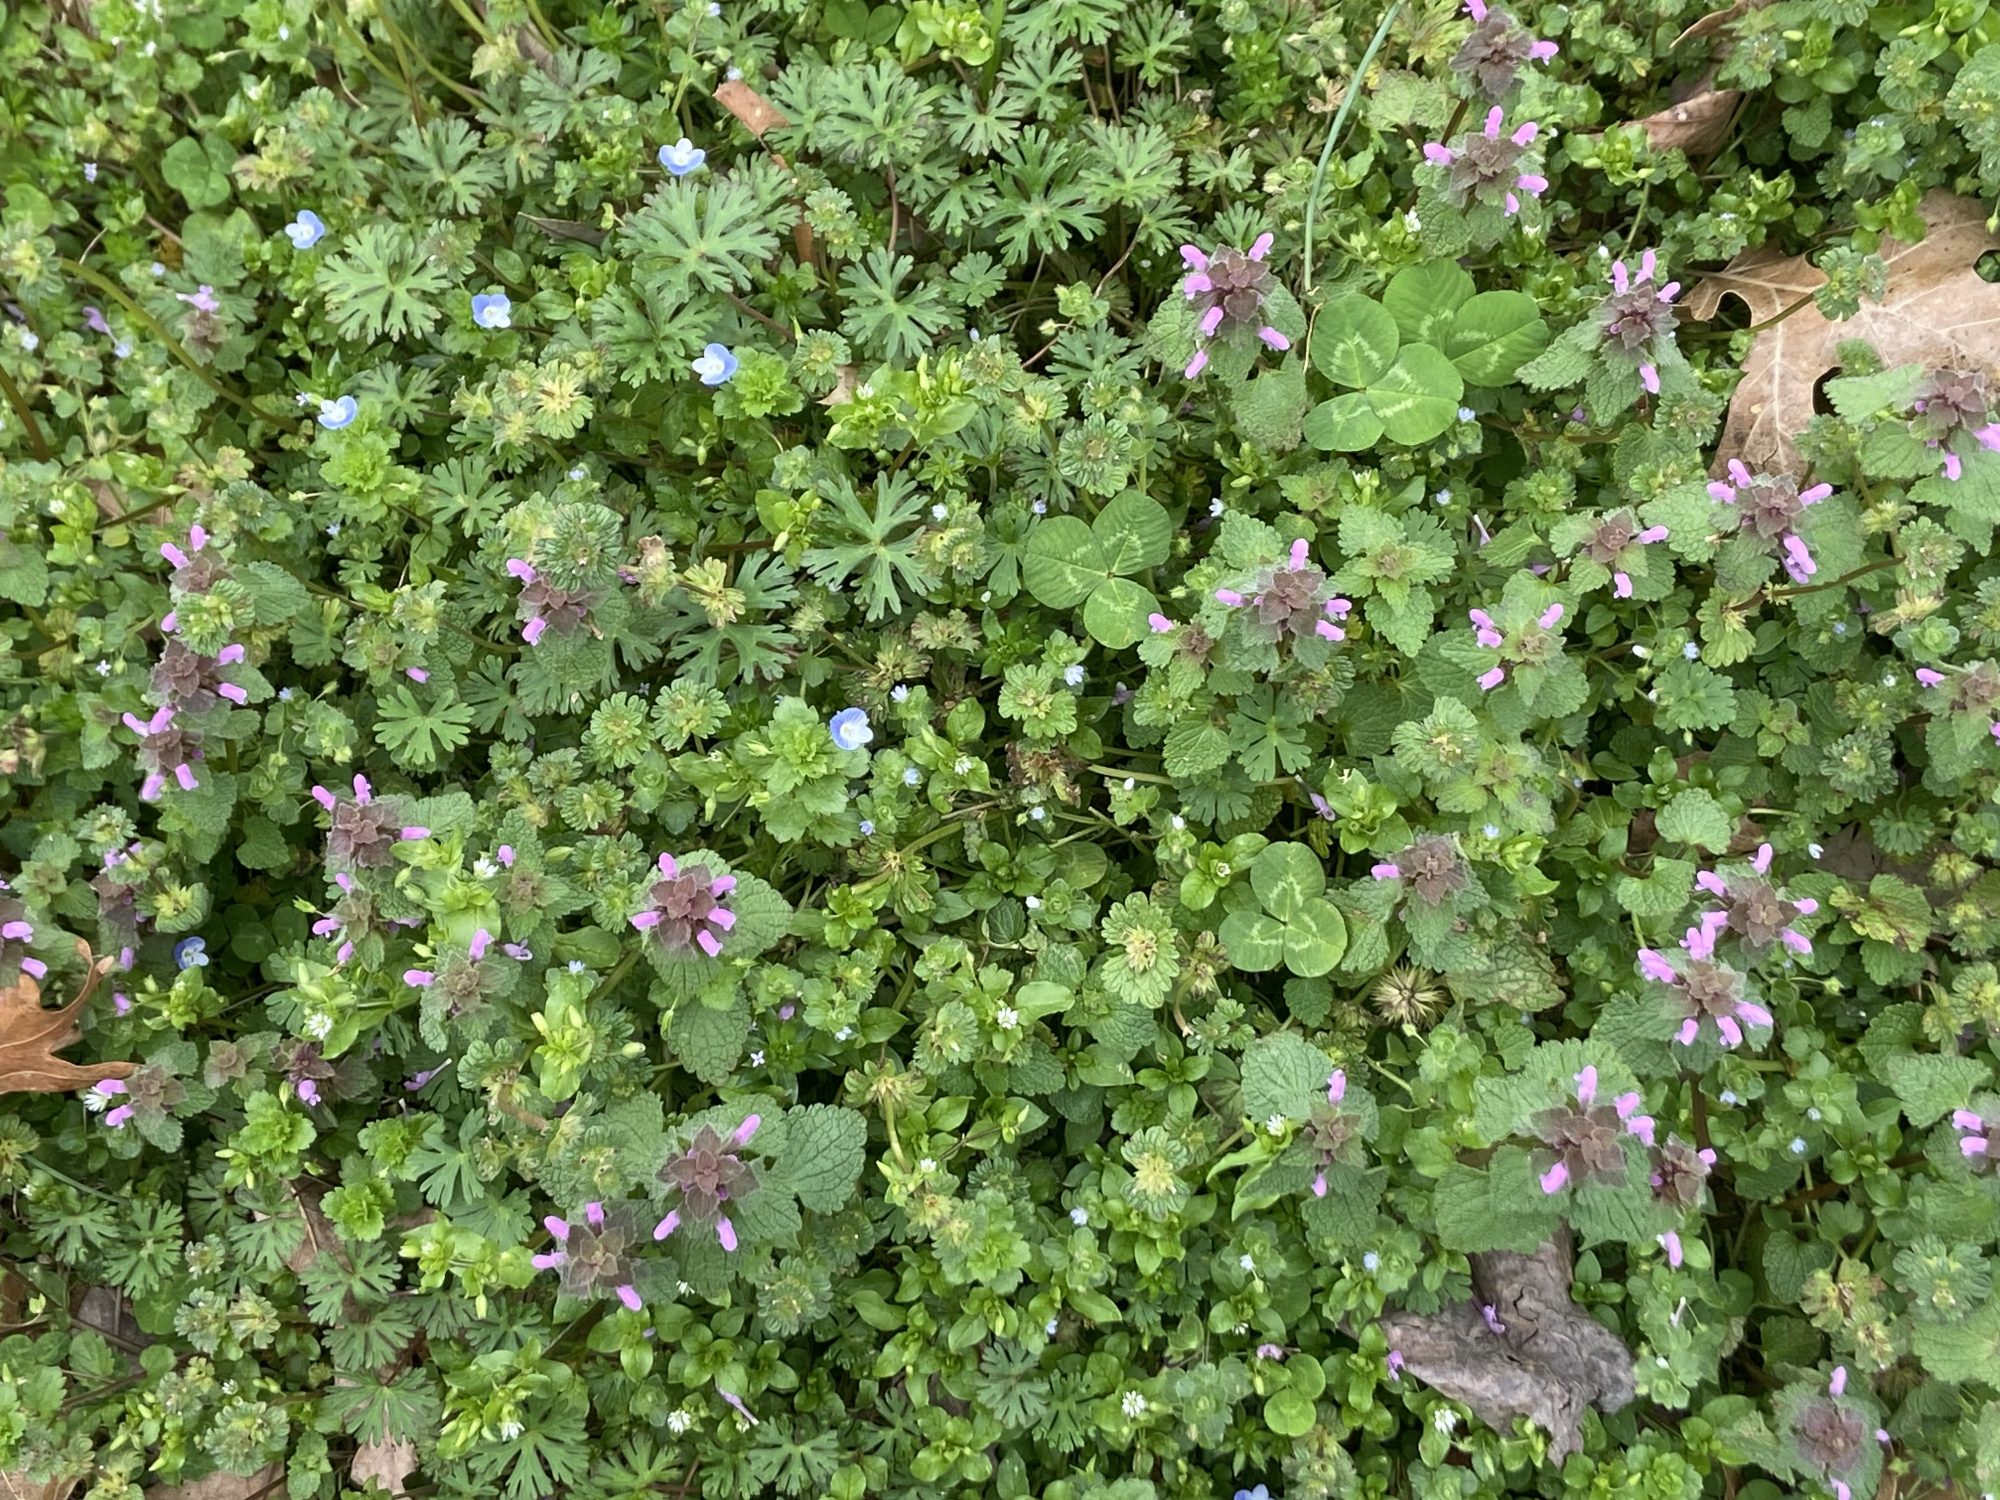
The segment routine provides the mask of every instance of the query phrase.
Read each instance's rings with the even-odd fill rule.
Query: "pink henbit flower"
[[[174,707],[170,704],[159,708],[149,720],[142,721],[129,712],[122,716],[125,726],[140,737],[140,761],[145,774],[140,793],[141,800],[150,802],[158,799],[170,774],[181,789],[190,791],[199,787],[190,762],[202,758],[195,738],[176,725]]]
[[[212,314],[220,311],[220,304],[211,285],[202,284],[195,293],[176,293],[176,298],[200,312]]]
[[[1933,449],[1942,449],[1942,471],[1946,479],[1956,483],[1963,475],[1962,455],[1951,447],[1958,436],[1969,436],[1981,449],[2000,453],[2000,422],[1988,422],[1988,378],[1983,372],[1947,368],[1932,372],[1912,403],[1917,429],[1927,435],[1927,445]]]
[[[1396,1349],[1390,1349],[1386,1358],[1386,1370],[1391,1380],[1400,1381],[1402,1371],[1405,1367],[1406,1361],[1405,1357],[1401,1351]]]
[[[552,1215],[545,1217],[542,1224],[556,1244],[553,1249],[531,1256],[531,1264],[538,1270],[558,1270],[563,1294],[581,1300],[609,1293],[631,1312],[641,1311],[643,1304],[633,1284],[631,1252],[642,1240],[630,1212],[621,1206],[608,1211],[603,1203],[595,1201],[585,1204],[581,1224]]]
[[[322,785],[313,785],[310,795],[332,816],[327,843],[329,859],[336,869],[373,868],[389,863],[396,842],[421,840],[430,837],[429,827],[402,823],[400,817],[401,800],[393,798],[378,802],[365,775],[354,776],[352,800],[339,797]]]
[[[1958,1145],[1961,1156],[1978,1170],[1989,1171],[2000,1169],[2000,1121],[1988,1122],[1978,1113],[1969,1109],[1959,1109],[1951,1116],[1953,1127],[1961,1133]]]
[[[1787,900],[1767,878],[1773,855],[1771,844],[1763,843],[1751,861],[1749,872],[1726,878],[1716,872],[1702,871],[1695,877],[1698,888],[1725,903],[1722,910],[1701,913],[1702,929],[1733,932],[1747,948],[1760,951],[1775,943],[1802,957],[1812,953],[1811,942],[1790,925],[1796,919],[1813,915],[1819,910],[1816,899]]]
[[[160,544],[159,553],[174,568],[170,584],[176,596],[207,594],[228,572],[226,563],[214,553],[205,554],[210,538],[202,526],[194,524],[190,528],[186,549],[171,541]],[[177,629],[177,610],[171,610],[162,618],[160,629],[170,635]]]
[[[1180,252],[1188,271],[1182,282],[1183,294],[1197,314],[1198,340],[1209,340],[1233,329],[1252,330],[1267,347],[1280,352],[1290,349],[1290,338],[1264,320],[1262,310],[1265,299],[1277,286],[1264,261],[1275,239],[1268,233],[1259,236],[1246,254],[1225,246],[1208,255],[1194,245],[1182,245]],[[1207,349],[1199,347],[1184,371],[1185,378],[1194,379],[1208,363]]]
[[[1685,1252],[1678,1232],[1668,1231],[1657,1236],[1657,1241],[1665,1253],[1670,1268],[1679,1269],[1683,1264]]]
[[[1678,1209],[1686,1210],[1699,1206],[1705,1182],[1718,1157],[1712,1148],[1697,1150],[1687,1143],[1670,1139],[1656,1153],[1649,1179],[1656,1199]]]
[[[1678,968],[1654,949],[1642,948],[1637,955],[1641,974],[1668,989],[1685,1015],[1676,1039],[1680,1045],[1691,1045],[1700,1037],[1704,1021],[1710,1024],[1723,1047],[1735,1047],[1744,1043],[1747,1027],[1772,1028],[1775,1022],[1769,1010],[1744,996],[1745,975],[1714,960],[1715,938],[1728,922],[1726,913],[1710,913],[1696,926],[1688,930],[1681,946],[1685,954]]]
[[[647,933],[669,953],[682,954],[697,948],[711,958],[719,957],[724,937],[736,924],[736,915],[721,902],[737,886],[732,875],[713,875],[705,865],[679,866],[672,854],[662,853],[657,860],[657,877],[648,888],[648,906],[630,919],[634,928]]]
[[[84,1093],[82,1102],[87,1110],[93,1113],[103,1112],[105,1126],[114,1129],[124,1128],[135,1112],[129,1103],[112,1106],[111,1101],[116,1098],[129,1097],[128,1085],[122,1079],[109,1078],[101,1080]]]
[[[1676,320],[1671,304],[1680,291],[1679,282],[1653,285],[1657,264],[1656,252],[1648,248],[1642,255],[1638,274],[1634,277],[1623,259],[1612,262],[1612,294],[1599,305],[1598,316],[1603,344],[1634,363],[1644,389],[1655,396],[1661,391],[1657,363],[1661,348],[1671,348]]]
[[[151,674],[151,686],[155,695],[176,709],[199,713],[213,706],[219,697],[241,706],[248,702],[248,690],[223,675],[225,669],[243,663],[247,653],[241,644],[226,645],[211,659],[188,649],[177,640],[168,639]]]
[[[1636,1092],[1626,1093],[1609,1104],[1597,1103],[1599,1079],[1596,1067],[1587,1065],[1573,1076],[1574,1104],[1564,1103],[1537,1116],[1535,1124],[1543,1141],[1555,1151],[1555,1159],[1539,1178],[1542,1191],[1550,1196],[1570,1186],[1623,1180],[1626,1168],[1624,1136],[1634,1136],[1650,1148],[1656,1127],[1653,1118],[1637,1113],[1642,1099]]]
[[[1428,833],[1417,838],[1400,852],[1394,860],[1373,864],[1370,874],[1374,880],[1407,882],[1411,899],[1426,909],[1435,909],[1467,886],[1470,881],[1470,871],[1464,856],[1449,836]]]
[[[1719,503],[1733,507],[1738,534],[1754,542],[1760,549],[1778,555],[1790,579],[1802,585],[1816,573],[1817,565],[1795,529],[1803,511],[1831,496],[1832,486],[1823,482],[1800,491],[1796,479],[1787,475],[1753,475],[1739,459],[1731,459],[1727,467],[1731,482],[1715,481],[1706,486],[1710,497]]]
[[[29,954],[26,945],[34,940],[35,928],[23,903],[11,895],[0,896],[0,972],[22,972],[39,981],[47,975],[47,964]],[[138,918],[135,913],[128,920],[135,939]],[[121,897],[129,898],[131,887],[116,887]],[[0,879],[0,892],[10,890],[5,881]]]
[[[524,621],[522,636],[525,643],[533,647],[551,627],[564,636],[585,625],[597,596],[589,590],[565,590],[552,585],[527,561],[515,558],[507,561],[505,571],[524,585],[516,603],[518,615]]]
[[[1163,634],[1171,632],[1174,628],[1174,622],[1163,614],[1156,612],[1148,615],[1148,622],[1149,630],[1155,634]]]
[[[730,1202],[743,1200],[759,1183],[756,1168],[739,1156],[761,1127],[761,1117],[752,1113],[726,1138],[709,1125],[701,1126],[683,1153],[669,1161],[659,1174],[660,1180],[679,1203],[660,1220],[652,1233],[655,1241],[670,1238],[685,1220],[697,1226],[712,1227],[723,1251],[733,1253],[739,1248],[737,1232],[725,1209]]]
[[[1445,192],[1456,204],[1476,203],[1501,206],[1509,217],[1520,212],[1519,192],[1538,198],[1550,185],[1543,175],[1519,170],[1523,157],[1538,137],[1540,127],[1533,121],[1521,123],[1511,134],[1503,134],[1503,111],[1497,105],[1489,111],[1483,129],[1460,137],[1456,148],[1439,143],[1426,144],[1422,151],[1427,162],[1446,169]]]
[[[1519,26],[1506,12],[1488,7],[1484,0],[1465,0],[1465,9],[1476,25],[1453,59],[1452,68],[1462,76],[1469,77],[1489,99],[1502,99],[1513,86],[1520,68],[1529,61],[1546,62],[1558,55],[1556,42],[1536,39]]]
[[[1482,691],[1493,691],[1506,681],[1509,668],[1543,664],[1560,652],[1560,640],[1553,633],[1564,617],[1567,609],[1559,602],[1546,606],[1535,619],[1533,624],[1514,633],[1511,639],[1487,610],[1474,608],[1467,613],[1474,628],[1476,642],[1481,648],[1501,652],[1503,660],[1477,677]]]
[[[1313,1160],[1315,1173],[1309,1185],[1313,1197],[1324,1198],[1329,1190],[1327,1176],[1329,1171],[1351,1155],[1359,1138],[1356,1118],[1341,1108],[1347,1091],[1345,1070],[1337,1069],[1329,1076],[1325,1104],[1314,1103],[1299,1136]]]
[[[1253,591],[1247,599],[1238,589],[1216,588],[1214,598],[1231,609],[1253,606],[1253,614],[1248,633],[1263,641],[1302,640],[1315,636],[1335,643],[1346,639],[1342,623],[1353,610],[1352,600],[1332,596],[1328,575],[1310,561],[1310,544],[1303,537],[1292,542],[1286,562],[1261,570],[1249,586]]]
[[[1631,598],[1633,591],[1632,581],[1628,571],[1639,549],[1666,539],[1669,533],[1666,526],[1641,528],[1631,510],[1620,510],[1607,517],[1583,545],[1582,552],[1591,559],[1612,573],[1615,598]]]

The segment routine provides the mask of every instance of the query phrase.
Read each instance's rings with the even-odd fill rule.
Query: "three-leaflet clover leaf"
[[[1431,441],[1456,420],[1465,380],[1444,352],[1428,343],[1404,342],[1395,317],[1381,304],[1354,294],[1330,300],[1316,323],[1309,352],[1314,368],[1344,392],[1320,403],[1304,420],[1304,438],[1321,449],[1348,452],[1364,450],[1385,437],[1408,446]]]
[[[1281,967],[1304,978],[1329,974],[1347,949],[1347,932],[1339,911],[1324,897],[1325,871],[1318,858],[1305,845],[1286,842],[1268,845],[1250,865],[1250,893],[1236,893],[1237,901],[1218,931],[1235,967],[1248,972],[1267,972]]]
[[[1115,649],[1132,646],[1147,633],[1147,616],[1159,608],[1154,595],[1130,576],[1166,562],[1175,528],[1160,503],[1136,492],[1127,492],[1110,501],[1090,524],[1075,516],[1055,516],[1036,525],[1022,550],[1022,575],[1028,589],[1039,602],[1051,608],[1068,609],[1081,604],[1084,629],[1099,643]]]

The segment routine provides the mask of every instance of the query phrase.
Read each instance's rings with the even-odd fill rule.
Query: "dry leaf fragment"
[[[769,130],[790,124],[788,117],[766,98],[739,79],[729,79],[718,85],[713,96],[760,141]]]
[[[1974,266],[1984,252],[2000,247],[1980,202],[1933,189],[1919,205],[1929,232],[1920,244],[1906,245],[1885,237],[1879,250],[1887,267],[1887,287],[1880,303],[1864,301],[1855,317],[1837,322],[1826,319],[1810,300],[1755,335],[1730,405],[1715,463],[1717,473],[1734,457],[1754,468],[1802,476],[1806,466],[1793,438],[1813,416],[1816,383],[1837,364],[1835,350],[1842,341],[1865,340],[1891,365],[1949,366],[2000,375],[2000,286],[1981,280]],[[1756,323],[1770,322],[1823,286],[1828,278],[1801,256],[1788,256],[1768,245],[1747,252],[1695,285],[1686,304],[1693,318],[1713,319],[1727,294],[1741,299]]]
[[[1717,149],[1727,138],[1743,95],[1741,90],[1705,90],[1636,122],[1645,132],[1651,145],[1658,150],[1677,149],[1689,155],[1704,155]]]
[[[1474,1298],[1432,1315],[1385,1311],[1380,1324],[1392,1347],[1403,1353],[1406,1371],[1466,1405],[1497,1431],[1507,1432],[1516,1416],[1525,1416],[1551,1434],[1550,1455],[1557,1459],[1580,1448],[1580,1423],[1586,1408],[1615,1413],[1635,1395],[1633,1356],[1619,1338],[1573,1302],[1569,1235],[1565,1229],[1530,1255],[1495,1251],[1470,1256]]]
[[[376,1482],[392,1496],[406,1495],[406,1481],[418,1466],[418,1450],[413,1442],[401,1438],[383,1441],[365,1442],[358,1446],[350,1463],[349,1478],[354,1488],[363,1488],[371,1480]]]
[[[271,1464],[248,1477],[219,1470],[203,1478],[169,1486],[155,1486],[144,1491],[144,1500],[256,1500],[282,1489],[286,1472],[278,1464]]]
[[[67,1005],[53,1010],[42,1008],[40,983],[23,971],[12,985],[0,987],[0,1094],[15,1092],[55,1093],[88,1087],[102,1079],[129,1077],[134,1065],[128,1062],[73,1064],[54,1055],[81,1038],[77,1019],[81,1009],[113,962],[109,956],[93,962],[88,946],[79,941],[76,947],[88,970],[79,995]]]

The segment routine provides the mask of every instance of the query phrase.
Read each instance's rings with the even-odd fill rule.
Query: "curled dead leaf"
[[[54,1055],[82,1038],[78,1018],[82,1008],[114,961],[109,957],[93,960],[88,946],[79,940],[76,948],[86,967],[86,977],[74,1001],[53,1011],[41,1006],[41,987],[35,978],[23,971],[12,984],[0,988],[0,1094],[23,1092],[53,1093],[85,1088],[105,1078],[127,1078],[135,1066],[127,1061],[77,1065]]]
[[[1727,139],[1743,94],[1738,90],[1706,90],[1636,122],[1645,132],[1651,145],[1658,150],[1679,150],[1688,155],[1700,156],[1713,152]]]
[[[2000,248],[2000,238],[1987,229],[1985,209],[1978,201],[1933,189],[1919,206],[1928,231],[1923,241],[1909,246],[1885,237],[1879,249],[1889,274],[1881,302],[1863,302],[1856,316],[1837,322],[1826,319],[1810,299],[1828,278],[1802,256],[1788,256],[1771,244],[1753,249],[1695,284],[1686,303],[1691,317],[1715,318],[1724,297],[1733,295],[1746,306],[1754,323],[1768,325],[1755,334],[1728,412],[1715,462],[1717,474],[1735,457],[1752,467],[1803,476],[1806,466],[1794,439],[1812,418],[1817,384],[1837,363],[1836,346],[1851,339],[1867,341],[1889,365],[1918,364],[1980,370],[2000,377],[2000,286],[1982,280],[1974,267],[1984,252]]]
[[[1772,4],[1775,0],[1736,0],[1733,4],[1700,17],[1683,31],[1672,45],[1677,48],[1689,42],[1712,35],[1750,11],[1760,9]]]
[[[739,79],[729,79],[716,87],[714,97],[760,141],[769,130],[790,124],[788,117],[765,97]]]

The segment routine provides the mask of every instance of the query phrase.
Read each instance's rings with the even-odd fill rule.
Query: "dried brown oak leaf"
[[[93,962],[88,946],[79,941],[76,947],[88,970],[81,991],[68,1005],[53,1010],[42,1008],[40,985],[24,971],[12,985],[0,987],[0,1094],[23,1092],[54,1093],[83,1088],[107,1078],[126,1078],[134,1069],[129,1061],[77,1065],[58,1058],[55,1053],[81,1039],[77,1015],[113,962],[110,956]]]
[[[1628,1404],[1635,1396],[1633,1356],[1617,1336],[1578,1308],[1571,1298],[1572,1271],[1569,1238],[1565,1230],[1530,1255],[1495,1251],[1470,1256],[1474,1299],[1432,1315],[1386,1311],[1379,1322],[1391,1347],[1403,1354],[1404,1370],[1466,1406],[1499,1432],[1508,1432],[1516,1418],[1525,1417],[1551,1435],[1550,1456],[1556,1460],[1579,1449],[1582,1414],[1591,1406],[1609,1414]]]
[[[753,88],[739,80],[731,79],[719,84],[714,91],[714,97],[759,140],[770,130],[790,124],[789,119],[781,110]]]
[[[1836,366],[1836,346],[1851,339],[1868,342],[1889,366],[1916,364],[1983,370],[2000,377],[2000,286],[1981,280],[1974,267],[1983,252],[2000,248],[2000,239],[1986,229],[1986,211],[1977,201],[1933,189],[1919,205],[1929,232],[1920,243],[1908,246],[1885,236],[1879,250],[1888,270],[1885,294],[1880,302],[1863,301],[1857,315],[1837,323],[1822,316],[1810,297],[1828,278],[1802,257],[1784,255],[1769,245],[1748,252],[1695,285],[1686,304],[1691,317],[1713,319],[1724,296],[1734,295],[1746,305],[1755,323],[1771,323],[1755,335],[1726,419],[1714,466],[1718,474],[1733,457],[1753,468],[1802,476],[1806,465],[1793,439],[1813,416],[1816,382]]]
[[[1688,155],[1699,156],[1713,152],[1728,138],[1742,95],[1741,90],[1727,89],[1718,91],[1704,89],[1684,100],[1635,122],[1645,132],[1650,143],[1656,150],[1679,150]]]

